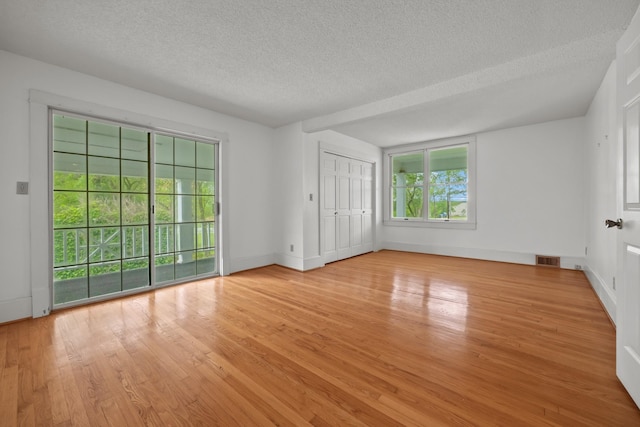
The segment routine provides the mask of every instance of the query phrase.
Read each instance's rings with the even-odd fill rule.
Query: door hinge
[[[216,216],[220,215],[221,209],[220,202],[216,202],[215,205],[215,214]]]

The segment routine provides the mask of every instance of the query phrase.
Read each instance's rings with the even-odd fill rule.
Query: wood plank
[[[0,326],[0,415],[3,425],[380,425],[596,425],[619,426],[640,425],[640,413],[615,375],[615,331],[582,272],[382,250],[304,273],[273,266],[166,288],[113,301],[55,312],[49,316]]]

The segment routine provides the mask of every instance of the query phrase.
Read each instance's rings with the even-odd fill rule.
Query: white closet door
[[[363,163],[362,166],[362,253],[373,251],[373,165],[369,163]]]
[[[363,246],[363,216],[364,212],[363,207],[363,163],[352,159],[350,163],[351,181],[351,214],[350,218],[351,222],[351,255],[354,256],[364,253]]]
[[[328,153],[322,151],[321,158],[320,192],[321,202],[321,237],[322,259],[326,263],[365,253],[373,250],[373,205],[372,164]]]
[[[338,157],[326,153],[322,153],[321,162],[322,167],[321,171],[320,190],[320,195],[322,204],[321,209],[322,233],[321,237],[323,246],[322,258],[324,263],[335,261],[338,259],[337,244],[337,195]]]
[[[335,156],[338,162],[337,207],[337,216],[338,220],[337,225],[338,259],[344,259],[351,256],[351,243],[350,239],[351,227],[351,211],[350,206],[351,202],[350,189],[350,159],[338,156]]]

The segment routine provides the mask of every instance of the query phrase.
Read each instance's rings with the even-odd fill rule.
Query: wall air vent
[[[558,268],[560,267],[560,257],[552,256],[550,256],[536,255],[536,265],[541,266],[553,267]]]

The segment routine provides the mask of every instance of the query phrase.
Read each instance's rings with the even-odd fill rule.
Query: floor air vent
[[[548,256],[536,255],[536,265],[543,266],[554,267],[559,268],[560,266],[560,257],[552,256]]]

